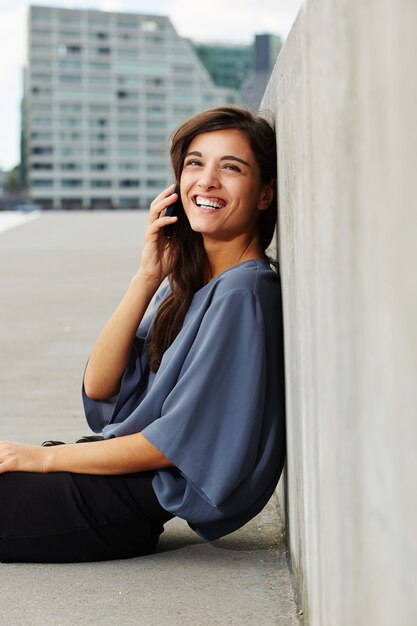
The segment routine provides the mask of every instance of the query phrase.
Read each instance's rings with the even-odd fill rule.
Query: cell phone
[[[165,216],[177,216],[182,209],[182,205],[179,185],[177,184],[173,192],[178,194],[178,199],[173,203],[166,208],[165,212]],[[170,237],[172,234],[174,229],[178,222],[164,226],[164,233],[166,237]]]

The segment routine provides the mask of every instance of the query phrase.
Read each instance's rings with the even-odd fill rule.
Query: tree
[[[21,166],[17,165],[9,172],[6,178],[4,185],[4,190],[7,192],[17,192],[21,190],[20,171],[20,167]]]

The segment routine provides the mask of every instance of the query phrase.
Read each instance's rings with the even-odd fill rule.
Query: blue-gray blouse
[[[280,279],[265,260],[250,260],[228,269],[195,293],[179,334],[165,353],[157,372],[150,372],[145,346],[152,331],[152,322],[158,305],[170,289],[164,286],[157,297],[152,312],[144,318],[138,329],[129,363],[122,379],[120,391],[111,401],[101,402],[88,399],[83,389],[83,398],[87,420],[93,431],[102,433],[107,438],[140,432],[180,470],[162,469],[156,471],[153,486],[160,504],[174,515],[185,519],[201,537],[212,540],[235,530],[247,522],[261,510],[272,495],[283,467],[285,448],[285,417],[283,335]]]

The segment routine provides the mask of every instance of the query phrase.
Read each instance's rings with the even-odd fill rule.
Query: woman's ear
[[[276,191],[276,179],[272,179],[268,183],[264,184],[259,198],[258,205],[258,210],[266,210],[270,205],[275,195]]]

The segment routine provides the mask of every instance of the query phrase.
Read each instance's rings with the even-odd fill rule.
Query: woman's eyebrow
[[[241,163],[250,168],[250,164],[244,160],[236,156],[232,155],[226,155],[222,157],[221,157],[220,161],[228,160],[232,160],[237,161],[240,163]]]
[[[221,156],[220,161],[229,160],[233,160],[241,163],[246,166],[250,168],[250,164],[244,160],[236,156],[232,155],[226,155],[222,157]],[[186,158],[190,156],[197,156],[201,158],[202,157],[202,153],[198,151],[193,151],[186,153],[186,154],[184,158]]]

